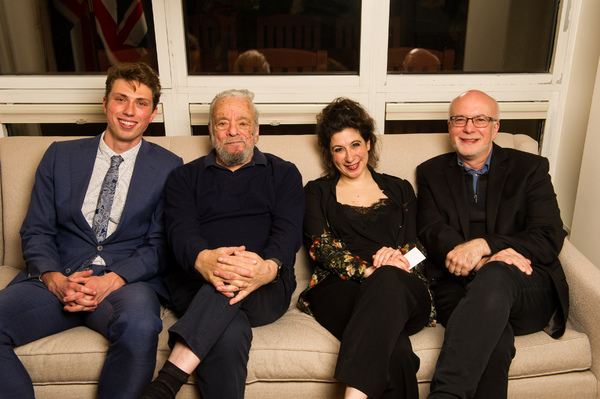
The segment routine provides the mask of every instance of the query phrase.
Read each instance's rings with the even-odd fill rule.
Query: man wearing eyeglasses
[[[247,370],[246,366],[252,339],[251,327],[272,323],[286,312],[296,285],[293,268],[296,254],[300,247],[304,206],[304,194],[300,172],[293,164],[270,154],[263,153],[255,147],[259,134],[258,113],[252,101],[254,95],[246,90],[230,90],[217,95],[210,106],[209,132],[214,149],[209,154],[175,170],[167,181],[165,215],[168,240],[177,261],[166,278],[174,309],[181,319],[169,329],[172,352],[158,376],[146,390],[141,398],[173,398],[192,372],[196,371],[201,398],[244,398]]]
[[[499,128],[498,103],[484,92],[472,90],[462,94],[451,102],[449,113],[449,135],[455,152],[439,156],[425,162],[417,168],[419,237],[428,251],[427,275],[434,293],[438,319],[446,328],[445,339],[431,384],[430,398],[507,398],[508,368],[515,354],[514,337],[543,330],[555,338],[563,335],[568,312],[568,287],[558,257],[565,235],[556,198],[549,174],[548,160],[540,156],[501,147],[493,143]]]

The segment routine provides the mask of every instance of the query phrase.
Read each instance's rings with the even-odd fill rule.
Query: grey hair
[[[214,105],[220,100],[224,98],[233,97],[245,99],[249,101],[252,105],[254,114],[255,132],[256,132],[256,128],[259,124],[259,113],[253,101],[254,97],[254,93],[246,89],[230,89],[220,93],[215,96],[210,105],[209,112],[209,132],[211,129]]]

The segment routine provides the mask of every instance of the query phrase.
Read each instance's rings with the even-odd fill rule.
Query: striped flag
[[[107,57],[111,64],[115,64],[121,61],[131,61],[131,56],[128,56],[126,50],[134,50],[141,45],[148,31],[146,19],[141,0],[92,0],[93,8],[96,20],[97,31],[106,51]]]

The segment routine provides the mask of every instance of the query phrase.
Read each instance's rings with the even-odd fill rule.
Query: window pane
[[[0,31],[0,43],[7,43],[6,48],[0,50],[0,74],[38,74],[77,73],[86,74],[105,71],[114,63],[128,61],[144,61],[156,69],[157,63],[151,0],[122,0],[116,1],[94,0],[21,0],[4,2],[2,10],[6,13],[5,26]]]
[[[313,1],[251,0],[235,2],[228,0],[183,0],[188,52],[188,70],[190,74],[228,74],[232,73],[275,74],[301,73],[305,74],[358,73],[360,33],[360,0]]]
[[[103,132],[106,128],[106,123],[70,124],[56,123],[50,124],[6,124],[9,138],[11,136],[95,136]],[[144,133],[144,136],[165,136],[164,124],[160,123],[151,123]]]
[[[465,72],[498,73],[549,72],[560,0],[529,0],[525,1],[505,0],[391,0],[388,63],[388,72],[407,73]]]
[[[448,132],[448,128],[447,121],[443,120],[399,120],[395,121],[385,121],[385,134],[399,134],[422,133],[441,133]],[[530,136],[541,144],[544,128],[545,120],[541,119],[516,119],[512,120],[506,119],[500,119],[500,131],[516,134],[524,134]]]

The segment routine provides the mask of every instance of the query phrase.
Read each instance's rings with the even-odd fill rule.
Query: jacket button
[[[71,268],[68,268],[64,271],[68,274],[71,273]]]
[[[101,245],[97,246],[97,250],[100,251],[104,250],[103,249],[103,247],[104,246]]]

